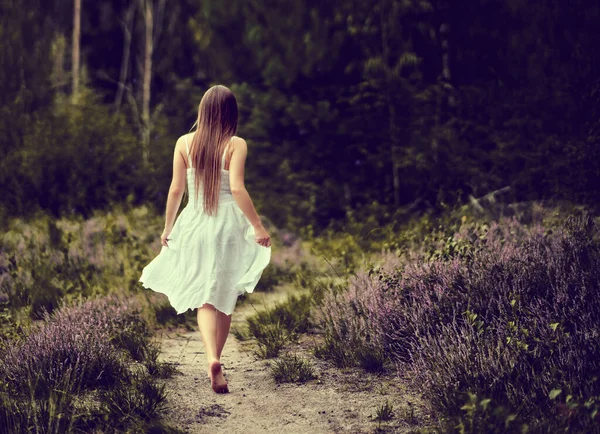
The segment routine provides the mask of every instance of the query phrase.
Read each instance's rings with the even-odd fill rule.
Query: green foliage
[[[261,157],[259,174],[269,173],[269,180],[249,173],[260,191],[259,196],[278,224],[293,227],[299,220],[319,228],[353,210],[360,221],[374,214],[370,204],[379,202],[382,214],[393,215],[402,204],[409,210],[440,210],[510,184],[507,200],[520,200],[535,197],[569,197],[568,190],[581,197],[592,192],[591,179],[598,180],[598,164],[580,159],[584,154],[598,161],[587,135],[573,125],[581,125],[580,117],[597,122],[580,104],[566,95],[593,96],[598,81],[590,72],[591,58],[569,52],[570,61],[540,54],[571,45],[541,23],[554,23],[584,52],[597,59],[599,54],[590,37],[598,7],[585,0],[577,3],[592,15],[582,16],[562,6],[537,8],[526,4],[493,4],[481,0],[467,6],[444,2],[382,1],[366,4],[342,1],[316,7],[302,1],[294,3],[291,15],[286,4],[267,9],[256,1],[241,3],[234,0],[209,6],[195,15],[196,29],[214,29],[203,55],[214,60],[218,72],[236,82],[253,150]],[[235,47],[236,58],[245,59],[243,76],[236,76],[221,54],[229,35],[218,30],[243,20],[244,43]],[[564,72],[564,80],[553,80],[543,66]],[[442,58],[447,40],[451,46],[446,65]],[[559,118],[549,108],[565,106]],[[579,82],[576,90],[567,86],[572,79]],[[523,50],[524,43],[537,47],[534,51]],[[479,68],[481,58],[486,58],[486,68]],[[276,148],[263,144],[276,139]],[[523,22],[522,16],[536,17]],[[534,61],[536,68],[525,67]]]
[[[469,393],[465,403],[461,408],[464,412],[464,414],[455,428],[460,434],[474,434],[483,432],[493,434],[508,434],[512,433],[519,434],[524,434],[529,432],[529,425],[519,420],[516,414],[510,413],[502,406],[494,403],[492,399],[487,398],[481,399],[475,394]]]
[[[135,2],[96,2],[83,6],[82,56],[84,60],[81,95],[69,95],[69,46],[64,35],[69,32],[70,10],[56,1],[24,0],[16,8],[7,0],[2,5],[0,64],[0,186],[0,220],[45,209],[55,215],[86,214],[110,206],[149,203],[163,209],[170,175],[174,141],[192,125],[201,95],[211,83],[227,83],[236,93],[240,107],[240,135],[248,139],[250,151],[247,168],[248,185],[259,210],[269,215],[277,226],[297,229],[310,226],[316,233],[343,219],[370,222],[375,230],[391,220],[408,221],[409,214],[437,212],[509,185],[502,199],[508,202],[545,198],[567,198],[595,205],[600,177],[598,138],[598,79],[594,69],[600,58],[597,23],[600,9],[593,0],[577,0],[571,5],[478,1],[456,5],[447,1],[379,0],[367,4],[342,0],[319,4],[305,0],[266,6],[259,1],[186,2],[175,8],[157,8],[152,89],[150,157],[147,165],[142,164],[139,96],[143,73],[142,50],[130,50],[128,62],[123,64],[124,34],[128,11],[134,10],[130,31],[134,46],[144,39],[143,15]],[[349,239],[345,246],[338,245],[341,263],[348,267],[356,246]],[[163,23],[184,23],[176,28]],[[123,70],[125,82],[117,82]]]
[[[393,406],[387,399],[385,402],[377,407],[376,412],[374,416],[374,420],[380,421],[389,421],[394,417]]]
[[[564,396],[561,389],[554,389],[549,392],[548,396],[550,400],[555,401],[556,405],[556,411],[562,416],[563,426],[559,427],[566,432],[586,431],[593,427],[597,428],[600,424],[600,397],[596,395],[591,397],[575,397],[569,394]],[[597,381],[596,377],[593,381]]]
[[[355,234],[348,231],[332,231],[331,229],[326,233],[315,239],[312,248],[312,253],[327,260],[331,265],[334,271],[342,275],[354,272],[357,264],[364,260],[364,250],[359,243],[363,239],[359,234]]]
[[[100,104],[99,98],[87,94],[79,106],[71,106],[59,99],[42,114],[32,120],[22,134],[22,146],[11,149],[3,159],[0,183],[5,188],[0,204],[8,215],[29,215],[41,209],[58,216],[73,213],[91,215],[93,211],[117,203],[127,206],[127,198],[135,195],[136,191],[144,191],[143,176],[140,169],[138,145],[134,135],[129,132],[123,117],[114,117],[106,107]]]
[[[270,292],[274,290],[277,286],[282,284],[291,282],[294,276],[294,274],[287,268],[283,267],[273,264],[269,264],[264,270],[261,276],[261,278],[256,289],[258,291]]]
[[[299,297],[291,296],[285,302],[276,304],[273,308],[260,311],[247,318],[248,331],[250,335],[257,339],[258,346],[257,355],[262,358],[272,358],[277,356],[285,344],[296,339],[299,333],[303,333],[307,331],[310,325],[310,318],[311,298],[307,295],[303,295]]]
[[[138,283],[140,269],[151,259],[155,252],[156,234],[160,233],[161,220],[148,212],[148,208],[136,208],[127,213],[112,213],[100,214],[88,220],[76,219],[62,219],[55,221],[45,216],[26,222],[16,220],[10,221],[9,228],[0,238],[0,277],[0,293],[6,294],[8,301],[6,309],[14,311],[25,308],[35,319],[55,309],[62,300],[71,300],[112,291],[138,291],[140,287]],[[163,315],[159,308],[158,315]]]
[[[271,363],[271,374],[276,383],[302,383],[315,379],[314,370],[309,361],[295,354],[287,354]]]

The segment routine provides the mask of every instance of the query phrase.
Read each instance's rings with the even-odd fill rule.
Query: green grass
[[[123,384],[124,387],[117,387],[100,391],[100,400],[104,407],[106,414],[110,415],[111,422],[112,427],[117,428],[127,429],[131,420],[136,420],[147,421],[155,418],[164,408],[166,404],[166,395],[165,384],[158,384],[151,375],[143,371],[134,372],[128,380],[127,384]]]
[[[374,420],[381,421],[389,421],[394,417],[393,406],[387,399],[383,404],[379,405],[376,409],[375,415],[373,417]]]
[[[264,359],[277,357],[280,351],[284,348],[285,344],[291,340],[291,338],[287,330],[280,324],[276,323],[277,324],[265,324],[256,329],[255,335],[258,347],[255,353],[257,356]]]
[[[314,368],[312,366],[309,361],[294,354],[286,354],[272,363],[271,368],[271,374],[276,383],[303,383],[311,380],[315,378]]]
[[[261,327],[270,324],[279,324],[292,335],[306,332],[310,326],[310,318],[311,300],[310,296],[305,294],[298,297],[292,295],[284,302],[276,304],[274,307],[258,312],[247,319],[248,329],[250,333],[256,337],[261,334]]]
[[[286,344],[297,340],[299,333],[303,333],[307,331],[310,325],[310,316],[311,300],[308,295],[303,295],[299,297],[290,296],[287,301],[275,305],[273,308],[259,311],[247,319],[248,333],[257,340],[258,348],[255,353],[259,358],[271,358],[276,357]],[[242,337],[242,332],[237,333]]]
[[[238,341],[242,342],[246,341],[251,338],[250,337],[247,330],[246,329],[242,327],[237,327],[235,326],[231,328],[231,333]]]

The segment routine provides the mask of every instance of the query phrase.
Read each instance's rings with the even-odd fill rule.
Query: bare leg
[[[205,304],[197,310],[197,316],[198,324],[201,334],[209,364],[214,361],[218,360],[217,353],[217,312],[213,305]]]
[[[223,349],[227,340],[230,328],[232,317],[232,315],[227,315],[222,312],[217,311],[217,337],[216,341],[217,345],[216,351],[217,359],[221,360],[220,359]]]
[[[227,383],[223,375],[220,362],[220,356],[217,352],[217,339],[218,321],[217,310],[211,304],[206,304],[198,308],[197,315],[198,323],[204,344],[208,362],[208,374],[211,380],[211,384],[214,391],[218,393],[224,393],[228,392]]]

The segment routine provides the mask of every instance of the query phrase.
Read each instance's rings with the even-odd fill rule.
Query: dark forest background
[[[0,214],[3,219],[45,211],[53,215],[90,214],[97,209],[151,203],[162,213],[171,176],[173,147],[177,138],[188,131],[196,118],[199,100],[210,85],[222,83],[236,92],[241,113],[238,134],[248,140],[247,185],[261,212],[282,228],[324,227],[349,215],[384,222],[403,213],[441,210],[502,189],[497,198],[509,202],[537,199],[566,199],[594,206],[600,187],[600,6],[596,0],[549,1],[493,0],[413,0],[245,1],[83,0],[80,11],[73,7],[77,0],[0,0]],[[74,23],[79,15],[81,25],[79,34]]]

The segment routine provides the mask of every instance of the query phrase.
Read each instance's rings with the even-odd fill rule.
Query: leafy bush
[[[140,163],[139,142],[128,124],[125,116],[112,113],[100,100],[100,96],[87,88],[82,88],[78,104],[69,104],[61,94],[49,99],[55,103],[26,110],[27,122],[18,140],[19,146],[3,140],[3,155],[1,180],[4,193],[0,199],[1,208],[10,216],[30,215],[34,212],[44,210],[56,216],[73,213],[91,215],[93,211],[106,208],[115,203],[125,204],[125,198],[131,200],[143,193],[150,193],[161,177],[149,176]],[[12,111],[8,106],[3,109]]]
[[[468,393],[468,397],[461,409],[464,412],[456,426],[454,428],[461,434],[476,434],[480,433],[499,434],[518,434],[527,433],[529,429],[528,425],[519,421],[516,415],[507,411],[503,406],[495,405],[494,401],[488,398],[480,399],[474,393]]]
[[[389,354],[397,369],[414,378],[437,409],[454,421],[464,418],[463,404],[468,393],[490,398],[497,409],[501,407],[535,429],[550,430],[560,426],[581,426],[583,420],[565,419],[549,397],[549,391],[556,388],[566,390],[576,401],[587,402],[600,391],[600,300],[597,296],[600,286],[600,243],[597,227],[586,214],[569,218],[557,227],[547,228],[536,222],[527,227],[512,219],[503,219],[498,223],[464,225],[450,239],[441,237],[426,244],[419,252],[399,258],[389,254],[381,265],[359,273],[350,280],[347,292],[326,294],[318,319],[325,332],[325,347],[320,353],[342,364],[364,364],[361,354]],[[586,429],[593,429],[593,418],[585,416]]]

